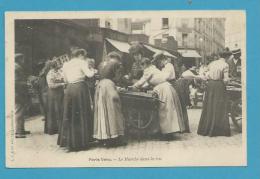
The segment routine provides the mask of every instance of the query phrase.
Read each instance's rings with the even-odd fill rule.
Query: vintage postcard
[[[168,167],[191,166],[247,166],[246,74],[246,11],[213,10],[215,11],[100,11],[60,12],[5,12],[5,50],[6,142],[6,168],[68,167]]]

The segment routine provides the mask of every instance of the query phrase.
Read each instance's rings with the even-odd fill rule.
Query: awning
[[[129,53],[129,51],[128,51],[130,47],[130,46],[127,42],[123,42],[119,41],[106,38],[107,41],[113,46],[120,51],[125,53]]]
[[[178,51],[183,57],[192,58],[201,58],[201,57],[196,50],[186,49],[180,49],[182,50],[178,50]]]
[[[176,58],[177,58],[177,57],[164,50],[161,50],[153,47],[145,44],[144,46],[149,50],[155,53],[158,53],[163,52],[164,55],[169,57]]]

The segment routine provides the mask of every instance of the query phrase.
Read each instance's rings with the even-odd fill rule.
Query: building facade
[[[193,38],[194,42],[194,48],[197,49],[204,58],[213,54],[219,53],[221,51],[225,48],[225,19],[223,18],[195,18],[194,21],[194,34]]]
[[[245,41],[245,33],[244,26],[245,28],[245,23],[241,23],[244,21],[241,19],[231,18],[227,18],[226,33],[226,39],[225,37],[226,43],[226,47],[229,47],[230,50],[240,49],[243,51],[244,51]]]
[[[110,29],[114,30],[128,34],[132,33],[131,32],[131,19],[127,18],[107,18],[97,19],[93,18],[95,19],[73,19],[69,21],[73,21],[72,22],[77,24],[88,28],[89,27],[97,27]]]
[[[128,34],[132,33],[131,32],[131,19],[127,18],[101,18],[103,19],[99,19],[99,27],[106,28],[114,30]]]
[[[159,45],[157,43],[166,44],[167,48],[171,49],[175,48],[173,43],[169,43],[169,39],[175,39],[177,42],[178,49],[193,49],[197,51],[204,59],[208,56],[212,54],[220,52],[225,46],[225,18],[153,18],[148,21],[146,20],[143,21],[139,20],[137,24],[135,22],[134,26],[139,28],[132,29],[132,32],[135,33],[141,32],[149,36],[149,42],[152,44]]]

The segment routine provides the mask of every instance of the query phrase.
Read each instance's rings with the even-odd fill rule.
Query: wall
[[[103,28],[107,28],[121,32],[129,34],[131,33],[131,19],[127,18],[104,18],[100,19],[100,21],[99,26]]]
[[[207,56],[220,51],[225,47],[225,19],[221,18],[169,18],[169,28],[167,29],[162,28],[162,18],[152,18],[150,25],[151,26],[150,31],[148,35],[150,35],[150,43],[152,44],[159,43],[161,38],[162,40],[166,35],[174,37],[177,40],[179,48],[187,48],[196,49],[204,58]]]

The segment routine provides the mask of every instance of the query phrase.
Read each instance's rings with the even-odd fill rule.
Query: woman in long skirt
[[[201,116],[197,133],[204,136],[231,136],[229,120],[227,112],[227,100],[225,83],[223,83],[228,81],[228,71],[229,67],[224,58],[220,58],[220,59],[213,62],[209,65],[209,72],[208,76],[209,78],[203,103],[203,107]]]
[[[171,84],[176,91],[178,95],[182,110],[184,126],[180,126],[182,127],[181,131],[184,133],[186,132],[190,132],[189,122],[187,110],[184,99],[183,98],[183,90],[179,84],[178,80],[177,82],[176,79],[175,70],[173,65],[167,57],[162,53],[159,53],[154,55],[154,60],[152,61],[156,64],[163,74],[168,82]]]
[[[172,83],[172,84],[175,88],[178,94],[181,104],[183,114],[184,118],[185,130],[184,132],[190,132],[189,121],[187,109],[187,106],[190,106],[189,91],[189,87],[190,81],[189,79],[179,78],[179,79],[173,82]]]
[[[160,101],[162,101],[159,106],[159,114],[161,133],[164,134],[169,134],[177,132],[183,132],[186,130],[183,118],[183,112],[182,114],[181,104],[177,93],[170,83],[166,82],[156,85],[154,89],[154,90],[158,95]]]
[[[179,98],[176,91],[172,86],[166,79],[164,74],[158,69],[153,65],[151,63],[149,59],[143,59],[142,61],[142,65],[144,69],[144,74],[142,78],[136,83],[132,86],[135,88],[141,88],[147,85],[147,84],[152,85],[154,90],[158,95],[160,101],[159,112],[159,118],[160,128],[161,132],[166,139],[170,139],[174,133],[178,132],[182,132],[185,128],[184,124],[183,115]]]
[[[65,63],[63,67],[63,72],[64,78],[67,83],[67,87],[65,91],[64,104],[64,109],[62,125],[60,129],[58,140],[58,144],[62,147],[66,147],[70,151],[77,151],[89,148],[89,144],[91,137],[91,130],[90,121],[92,117],[90,102],[90,96],[88,90],[88,86],[84,80],[86,76],[89,77],[93,77],[95,73],[95,69],[89,68],[87,61],[85,60],[86,52],[84,49],[76,49],[71,53],[72,58],[70,61]]]
[[[115,52],[111,52],[108,56],[108,59],[100,64],[99,69],[101,80],[96,88],[95,97],[94,123],[94,133],[93,137],[99,140],[103,145],[107,147],[111,147],[125,144],[123,139],[125,126],[124,125],[125,120],[122,111],[120,98],[115,85],[116,79],[121,79],[116,76],[116,71],[121,69],[121,65],[120,61],[121,59],[120,55]]]
[[[46,118],[45,123],[44,132],[51,135],[59,133],[58,132],[59,124],[60,124],[62,120],[63,104],[63,89],[64,83],[63,78],[61,74],[58,70],[58,66],[56,62],[54,61],[52,62],[51,63],[51,69],[48,73],[46,78],[47,80],[48,88],[47,99],[47,103]]]

